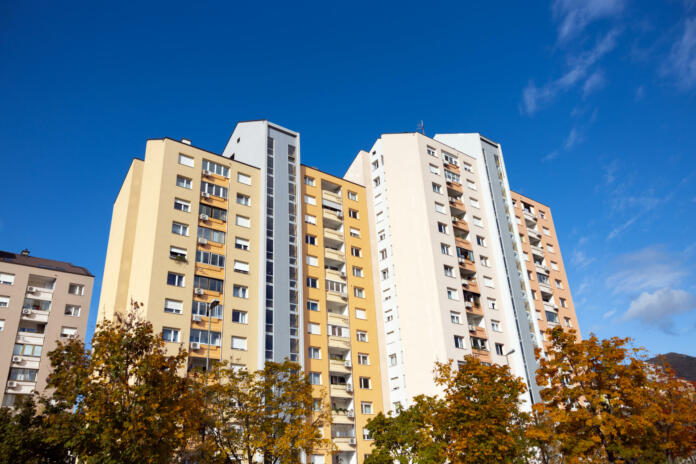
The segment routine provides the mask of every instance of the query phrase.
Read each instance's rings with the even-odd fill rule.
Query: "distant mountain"
[[[674,353],[667,353],[667,354],[649,359],[648,362],[655,364],[661,364],[661,356],[676,372],[677,376],[696,383],[696,357],[689,356],[684,354]]]

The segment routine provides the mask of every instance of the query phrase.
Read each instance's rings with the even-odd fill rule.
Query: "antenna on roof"
[[[417,131],[425,135],[424,127],[424,123],[422,119],[418,124],[417,127]]]

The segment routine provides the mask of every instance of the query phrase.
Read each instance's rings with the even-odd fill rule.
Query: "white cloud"
[[[642,101],[645,96],[645,87],[643,86],[638,86],[635,92],[635,100],[638,101]]]
[[[588,75],[591,67],[595,65],[598,60],[615,48],[619,32],[615,29],[609,32],[600,39],[592,49],[571,60],[570,61],[570,69],[560,77],[538,88],[533,82],[529,82],[523,91],[523,111],[530,115],[533,114],[545,105],[551,102],[561,93],[569,90],[585,79]]]
[[[592,93],[603,88],[606,83],[606,79],[602,71],[595,71],[587,78],[583,85],[583,97],[587,98]]]
[[[602,317],[604,319],[608,319],[613,316],[616,312],[616,310],[609,310],[611,311],[607,311]]]
[[[577,35],[582,31],[592,22],[597,20],[615,16],[622,12],[625,3],[624,0],[555,0],[552,5],[552,13],[559,23],[558,29],[559,41],[563,42]]]
[[[595,258],[587,256],[583,251],[579,250],[574,250],[571,257],[571,261],[576,267],[582,268],[586,267],[593,262]]]
[[[577,128],[572,128],[565,141],[564,146],[565,150],[569,150],[579,142],[582,140],[582,136]]]
[[[618,257],[614,265],[615,271],[606,278],[606,286],[615,293],[635,295],[640,292],[653,291],[659,289],[676,287],[688,273],[678,256],[673,255],[659,246],[652,246]]]
[[[666,333],[673,333],[674,317],[680,314],[686,313],[696,309],[696,296],[683,290],[667,288],[663,288],[652,293],[645,292],[632,301],[627,311],[623,314],[622,319],[626,321],[633,320],[638,320],[646,324],[658,327]]]
[[[663,74],[672,75],[676,80],[679,87],[683,90],[690,90],[696,88],[696,16],[686,20],[680,37],[672,47],[670,54],[663,68]]]

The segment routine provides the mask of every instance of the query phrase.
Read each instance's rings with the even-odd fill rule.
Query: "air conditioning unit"
[[[192,320],[195,322],[200,322],[202,321],[202,317],[200,315],[196,314],[195,313],[192,317]]]
[[[343,219],[343,217],[344,217],[342,213],[341,214],[340,212],[336,214],[339,219]]]
[[[348,360],[345,360],[344,364],[346,368],[350,368],[352,367],[352,363],[350,359],[346,359]]]
[[[201,192],[201,197],[204,198],[210,198],[210,194],[206,192]]]
[[[351,384],[347,384],[346,386],[346,390],[348,393],[352,393],[353,392],[353,388]]]
[[[212,172],[208,170],[203,170],[202,173],[203,176],[211,176],[212,174]]]
[[[208,241],[206,238],[201,237],[198,238],[198,243],[204,245],[205,245],[209,242]]]
[[[31,314],[31,309],[29,308],[23,308],[22,310],[22,314],[24,315],[28,315]]]
[[[23,359],[19,356],[13,356],[12,358],[12,362],[17,363],[21,362],[22,360]]]
[[[204,290],[201,288],[195,288],[194,290],[194,294],[199,295],[204,295]]]
[[[37,288],[33,286],[28,286],[27,288],[27,292],[33,293],[37,291]]]
[[[7,387],[10,388],[14,388],[18,386],[17,382],[13,381],[8,381],[7,383]]]
[[[469,325],[469,331],[474,332],[476,332],[476,326],[472,325]]]
[[[71,334],[67,336],[69,337],[67,338],[74,339],[75,339],[79,336],[76,334]]]
[[[347,276],[346,272],[345,271],[341,271],[340,274],[341,277],[346,278]]]
[[[348,410],[346,414],[348,418],[352,418],[351,419],[355,417],[354,411],[351,409],[349,410]]]
[[[467,301],[465,304],[465,307],[468,308],[472,308],[473,306],[472,302]]]
[[[205,214],[200,214],[199,218],[204,221],[208,221],[209,220],[209,216]]]
[[[197,350],[200,349],[200,343],[196,342],[191,342],[190,344],[190,348],[193,350]]]
[[[352,445],[356,445],[357,443],[357,441],[355,437],[350,437],[349,440],[349,444]]]

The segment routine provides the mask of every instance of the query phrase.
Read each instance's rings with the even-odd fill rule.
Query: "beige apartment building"
[[[535,316],[538,322],[541,338],[546,342],[544,333],[547,329],[560,326],[566,331],[575,330],[579,339],[580,333],[559,244],[556,234],[551,211],[548,206],[515,192],[511,192],[515,218],[519,231],[523,255],[535,310]]]
[[[2,388],[2,406],[13,406],[21,396],[44,391],[51,366],[47,354],[56,348],[58,341],[77,337],[84,338],[89,312],[90,301],[94,277],[87,269],[65,262],[31,256],[27,249],[18,254],[0,250],[0,384]]]

